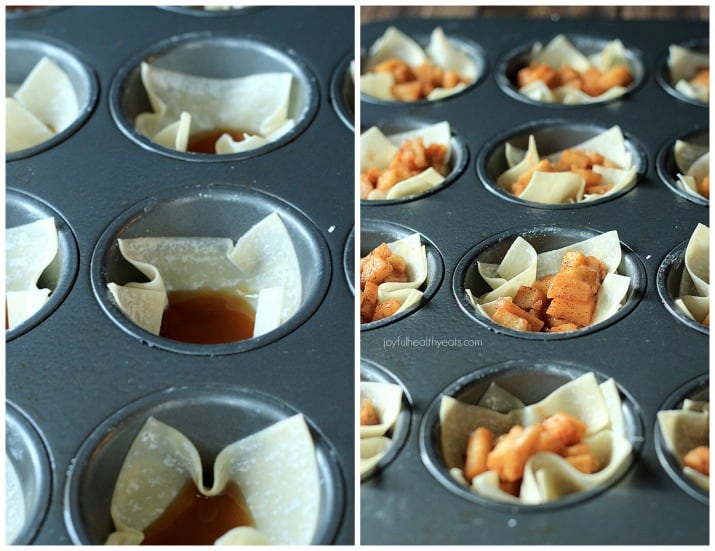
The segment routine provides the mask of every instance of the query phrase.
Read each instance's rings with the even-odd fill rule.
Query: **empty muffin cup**
[[[677,320],[691,328],[704,334],[709,335],[709,327],[699,322],[686,314],[676,305],[675,301],[680,295],[680,287],[685,267],[685,253],[690,239],[683,241],[671,249],[660,264],[656,277],[656,285],[661,301],[665,307]]]
[[[226,446],[299,413],[290,405],[272,396],[253,389],[223,385],[202,385],[191,387],[172,388],[145,396],[118,410],[96,427],[79,448],[71,462],[64,491],[65,523],[72,542],[79,545],[103,544],[114,528],[110,512],[110,503],[119,472],[131,445],[141,428],[150,416],[181,432],[195,445],[201,460],[205,481],[209,487],[213,483],[210,479],[216,457]],[[318,520],[312,544],[330,544],[334,539],[340,526],[345,505],[345,487],[344,476],[334,447],[311,421],[306,419],[315,448],[320,486],[320,499]]]
[[[386,435],[391,441],[388,448],[379,460],[374,469],[362,475],[362,479],[366,480],[376,474],[390,464],[396,457],[405,443],[410,432],[411,420],[412,400],[409,393],[404,385],[393,373],[376,363],[366,359],[361,359],[360,381],[370,383],[382,383],[400,386],[402,391],[401,407],[394,425],[387,431]],[[361,452],[361,459],[364,459]]]
[[[504,394],[492,393],[489,401],[482,406],[506,413],[515,408],[509,404],[514,397],[527,406],[540,401],[565,384],[573,381],[591,372],[599,384],[607,380],[606,376],[579,364],[559,361],[512,360],[494,365],[486,366],[459,378],[439,393],[427,408],[420,425],[419,442],[423,462],[432,476],[447,489],[456,495],[478,505],[515,513],[553,510],[557,508],[575,505],[593,498],[617,483],[633,464],[642,446],[644,437],[642,415],[639,406],[628,392],[616,383],[616,388],[621,401],[623,436],[631,444],[630,456],[616,468],[607,481],[545,503],[529,504],[510,500],[509,502],[478,494],[455,479],[446,462],[442,446],[442,419],[440,412],[444,396],[474,406],[482,400],[490,385],[495,384],[513,398],[505,401]],[[450,422],[446,416],[457,415],[454,410],[445,409],[442,414],[444,422]]]
[[[596,102],[568,104],[540,101],[521,93],[517,83],[517,72],[529,65],[532,58],[532,50],[536,43],[532,41],[522,45],[506,53],[497,63],[496,80],[500,88],[510,97],[529,104],[541,106],[546,106],[558,109],[572,109],[576,107],[587,107],[594,104],[608,103],[620,100],[633,93],[645,81],[646,71],[642,53],[628,45],[624,45],[626,59],[630,67],[633,80],[626,88],[624,94],[617,97]],[[568,33],[564,35],[576,49],[587,57],[600,53],[613,38],[608,38]],[[542,46],[546,46],[554,37],[552,36],[540,41]]]
[[[507,144],[516,149],[527,152],[529,144],[529,138],[533,135],[540,159],[548,158],[556,153],[583,143],[607,132],[617,132],[617,128],[604,126],[600,123],[585,122],[576,123],[561,119],[546,119],[518,127],[498,136],[482,147],[476,162],[477,174],[487,190],[502,198],[515,203],[543,209],[566,209],[581,208],[601,203],[621,196],[634,188],[647,170],[647,160],[642,146],[629,134],[621,132],[625,154],[630,157],[631,166],[635,168],[635,174],[629,182],[615,185],[612,191],[580,201],[556,204],[531,200],[526,200],[497,184],[499,176],[511,168],[507,159]],[[557,159],[548,159],[552,162]]]
[[[354,57],[352,52],[342,58],[333,72],[331,76],[329,88],[329,98],[334,110],[340,119],[351,131],[354,129],[355,113],[355,82],[353,76],[353,61]]]
[[[687,170],[683,171],[676,162],[675,153],[675,146],[676,142],[681,141],[696,147],[700,147],[706,152],[709,148],[709,129],[700,129],[679,135],[675,138],[670,140],[659,150],[656,160],[656,166],[658,174],[663,182],[668,186],[668,188],[680,197],[696,204],[705,206],[709,205],[709,199],[700,194],[686,188],[683,183],[679,181],[678,174],[685,174]]]
[[[360,324],[361,331],[376,329],[405,318],[426,304],[438,290],[444,275],[444,262],[441,254],[435,244],[421,233],[420,240],[425,249],[426,259],[426,276],[424,282],[417,288],[422,294],[419,302],[404,310],[379,320]],[[360,254],[361,259],[383,243],[392,243],[418,233],[407,227],[396,223],[379,220],[363,219],[361,223]]]
[[[419,191],[410,194],[401,193],[391,199],[389,193],[403,182],[397,181],[392,188],[385,190],[388,194],[386,199],[361,199],[362,206],[398,204],[423,198],[444,189],[455,181],[463,172],[468,162],[469,156],[469,150],[464,140],[458,135],[447,121],[439,121],[413,117],[403,117],[379,123],[374,125],[384,136],[391,141],[393,136],[405,133],[411,134],[411,140],[421,137],[425,146],[429,148],[429,144],[447,145],[449,149],[448,161],[445,165],[446,172],[441,181],[434,180],[429,186],[419,186]],[[383,154],[379,150],[371,151],[380,143],[374,140],[364,143],[361,139],[361,147],[366,146],[369,151],[361,152],[361,157],[378,158]],[[434,129],[442,127],[449,132],[436,131],[428,133],[422,136],[412,134],[426,128]],[[403,143],[392,142],[394,146],[399,150]],[[365,162],[366,170],[372,167],[369,162]]]
[[[576,337],[597,331],[620,320],[633,310],[644,295],[646,284],[646,272],[642,262],[628,246],[621,242],[621,259],[615,273],[629,277],[630,281],[622,305],[613,314],[599,322],[571,331],[549,332],[522,331],[501,325],[485,314],[476,311],[468,297],[467,289],[476,300],[493,290],[479,273],[477,262],[499,264],[517,237],[521,237],[533,247],[537,254],[562,248],[604,234],[590,228],[570,227],[556,227],[549,225],[538,225],[504,231],[486,239],[473,247],[460,259],[454,272],[452,284],[454,295],[460,308],[469,318],[496,333],[533,340],[557,340]]]
[[[46,516],[53,487],[53,475],[48,447],[35,423],[21,410],[11,402],[6,402],[6,461],[11,462],[6,467],[6,518],[13,521],[6,524],[6,544],[25,545],[31,544],[36,536]]]
[[[110,108],[114,121],[125,135],[145,149],[171,157],[189,161],[216,162],[230,162],[269,152],[296,138],[307,128],[316,113],[319,101],[319,92],[317,80],[306,62],[291,49],[254,35],[211,32],[199,32],[171,37],[140,52],[123,64],[113,79],[109,93]],[[136,128],[138,115],[154,112],[142,79],[142,66],[145,62],[154,68],[212,80],[201,82],[226,83],[230,79],[274,73],[291,75],[291,86],[284,113],[276,104],[270,113],[262,113],[261,121],[252,120],[259,110],[258,106],[250,113],[245,113],[240,117],[256,128],[202,128],[198,117],[198,135],[189,130],[189,138],[184,151],[158,144],[156,139],[168,129],[161,120],[151,139]],[[201,144],[192,145],[192,138],[201,139],[206,134],[215,141],[221,133],[241,133],[247,141],[249,134],[259,141],[263,138],[270,141],[257,147],[231,153],[215,154]],[[209,117],[224,119],[226,114],[220,112]],[[242,136],[234,136],[237,146],[241,145]],[[278,128],[274,128],[279,118],[286,119]],[[191,106],[182,106],[181,110],[190,112]],[[270,135],[263,136],[259,133],[264,128]],[[207,113],[202,113],[201,118],[208,117]],[[144,129],[149,131],[153,122]],[[262,98],[250,98],[258,102]],[[161,142],[172,142],[162,138]]]
[[[79,258],[76,240],[72,229],[62,215],[51,206],[40,199],[24,192],[11,188],[6,189],[6,230],[11,228],[36,222],[43,219],[53,218],[58,240],[58,252],[52,261],[42,273],[37,283],[37,289],[49,289],[50,293],[48,298],[41,308],[18,325],[6,331],[6,342],[13,340],[36,326],[45,319],[62,304],[74,285],[78,270]]]
[[[658,82],[666,92],[678,100],[698,106],[704,107],[708,107],[708,102],[702,101],[696,97],[688,95],[677,89],[674,80],[669,63],[669,50],[662,54],[660,65],[655,75]],[[682,42],[675,45],[699,54],[703,54],[707,55],[709,51],[709,43],[708,39],[694,39],[688,41]],[[696,75],[689,75],[691,79]]]
[[[654,432],[655,447],[660,464],[674,482],[689,495],[707,506],[709,502],[709,494],[684,474],[683,468],[671,450],[667,447],[660,423],[656,420]],[[709,402],[709,375],[706,373],[687,382],[675,390],[662,404],[658,411],[682,410],[685,400]],[[683,426],[682,430],[686,430]]]
[[[43,58],[47,58],[66,74],[73,89],[76,102],[68,100],[67,104],[62,106],[62,115],[60,119],[65,128],[51,128],[48,139],[16,151],[6,153],[6,160],[11,161],[28,157],[39,153],[56,145],[69,137],[81,127],[91,114],[96,104],[99,92],[97,76],[84,55],[74,48],[62,42],[43,36],[26,33],[8,33],[6,44],[6,96],[11,97]],[[53,113],[56,117],[58,109],[53,109]],[[11,132],[7,127],[6,119],[6,132]],[[56,96],[53,101],[58,101]]]
[[[90,270],[93,292],[102,309],[119,328],[147,344],[180,353],[199,355],[219,355],[241,352],[262,346],[285,336],[308,319],[321,303],[331,279],[331,268],[327,244],[317,228],[295,207],[272,195],[243,186],[211,184],[169,189],[147,198],[120,214],[102,234],[92,254]],[[299,305],[294,314],[273,330],[245,340],[216,344],[196,344],[172,339],[149,332],[130,320],[118,306],[107,287],[110,282],[121,286],[131,282],[149,281],[120,252],[118,240],[142,237],[201,237],[228,238],[235,241],[253,226],[272,214],[277,214],[286,229],[295,251],[300,271],[301,294]]]

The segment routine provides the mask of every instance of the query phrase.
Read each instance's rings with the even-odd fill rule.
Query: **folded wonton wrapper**
[[[622,132],[619,126],[615,126],[581,143],[574,145],[568,148],[598,153],[623,168],[617,169],[595,165],[592,170],[601,175],[603,185],[609,184],[613,187],[604,194],[584,194],[585,182],[582,176],[572,172],[535,172],[525,189],[518,197],[526,201],[549,204],[564,204],[599,199],[619,192],[631,186],[635,181],[637,173],[631,154],[627,150]],[[533,169],[543,158],[555,163],[560,157],[561,151],[542,157],[538,153],[535,137],[530,135],[528,149],[524,151],[506,143],[505,154],[509,168],[497,177],[497,185],[507,193],[511,193],[511,185],[516,182],[520,175]]]
[[[595,256],[606,265],[608,272],[598,292],[596,307],[592,316],[591,325],[599,323],[616,313],[621,306],[630,288],[630,277],[617,274],[616,271],[621,261],[621,246],[617,231],[614,230],[555,250],[537,253],[533,246],[520,236],[516,238],[499,264],[477,262],[479,274],[493,290],[478,298],[474,297],[470,289],[466,289],[468,299],[477,312],[491,319],[496,309],[497,299],[501,297],[514,297],[521,285],[530,286],[537,280],[547,275],[558,272],[565,251],[579,251],[588,256]]]
[[[556,69],[565,64],[580,72],[584,71],[590,67],[595,67],[603,72],[617,65],[625,65],[633,76],[634,71],[621,40],[615,40],[608,43],[601,52],[588,56],[582,53],[563,35],[558,35],[545,46],[537,42],[532,48],[529,58],[530,62],[539,64],[544,63]],[[612,100],[626,93],[627,87],[615,86],[598,96],[591,96],[580,90],[567,86],[558,87],[552,90],[540,79],[518,89],[520,93],[536,101],[552,103],[573,104],[585,104]]]
[[[291,73],[266,73],[227,79],[208,78],[190,75],[156,67],[144,62],[141,66],[142,79],[154,113],[142,113],[136,117],[135,126],[140,133],[164,147],[185,152],[191,134],[220,129],[243,131],[248,134],[242,141],[234,141],[229,134],[224,134],[216,141],[216,154],[236,153],[258,148],[281,137],[295,125],[294,121],[288,118],[288,112],[292,77]]]
[[[387,169],[401,146],[406,141],[421,137],[425,147],[434,144],[444,145],[447,149],[445,164],[449,163],[451,155],[451,130],[448,122],[444,121],[436,124],[399,133],[385,136],[378,127],[374,126],[361,134],[360,142],[361,162],[361,172],[365,172],[372,168],[383,170]],[[431,167],[421,173],[408,179],[399,182],[386,191],[374,189],[368,196],[368,200],[396,199],[421,194],[441,184],[445,178]]]
[[[676,140],[674,147],[674,158],[678,169],[677,180],[679,189],[696,196],[703,198],[698,189],[698,185],[707,176],[709,176],[709,147],[703,145],[691,144],[681,140]]]
[[[360,381],[360,397],[370,399],[379,416],[380,424],[376,425],[360,425],[360,469],[361,479],[372,473],[388,450],[392,442],[387,433],[393,429],[401,410],[402,400],[402,387],[397,384]]]
[[[683,464],[683,457],[690,451],[698,446],[704,445],[709,446],[709,402],[695,401],[686,399],[681,410],[660,410],[657,415],[659,425],[667,450],[674,455],[682,469],[685,476],[705,491],[709,493],[709,477]]]
[[[670,72],[671,83],[675,89],[684,95],[705,102],[709,102],[709,89],[697,84],[692,84],[688,81],[693,79],[701,68],[705,68],[709,67],[709,54],[707,53],[693,51],[674,44],[669,47],[668,65]]]
[[[500,402],[514,402],[518,406],[504,414],[483,406],[464,403],[448,396],[443,396],[440,409],[440,432],[442,457],[453,478],[476,493],[492,499],[527,504],[541,504],[602,485],[622,474],[628,466],[633,447],[626,437],[620,396],[614,381],[610,379],[599,385],[593,373],[589,373],[563,385],[536,404],[519,407],[520,402],[517,397],[505,398],[510,393],[493,385],[485,393],[498,392]],[[526,464],[519,498],[502,491],[499,487],[498,475],[491,470],[475,477],[470,484],[464,479],[463,468],[469,434],[480,426],[489,428],[497,437],[508,432],[514,425],[531,426],[558,412],[565,412],[579,419],[587,425],[585,440],[602,466],[598,472],[585,474],[572,467],[566,460],[554,453],[542,452],[533,455]],[[479,403],[494,401],[490,396],[483,396]]]
[[[8,321],[8,329],[13,329],[41,309],[47,301],[52,290],[47,288],[39,289],[37,285],[42,274],[56,258],[59,250],[58,235],[54,220],[50,217],[6,230],[6,306]]]
[[[230,545],[267,543],[285,545],[307,545],[313,541],[320,511],[320,482],[314,444],[303,415],[297,414],[229,445],[220,452],[214,463],[213,487],[204,487],[201,460],[197,450],[188,438],[175,429],[150,416],[134,441],[123,463],[115,485],[110,507],[115,530],[106,540],[107,545],[138,545],[144,537],[143,533],[168,507],[189,481],[193,481],[203,495],[213,496],[221,493],[229,482],[235,483],[242,492],[256,528],[244,527],[233,529],[217,540],[216,544]]]
[[[709,228],[703,224],[698,224],[689,241],[685,253],[685,267],[682,274],[678,297],[674,301],[677,307],[687,316],[701,323],[709,313]]]
[[[301,305],[302,297],[300,266],[289,234],[278,214],[274,213],[257,223],[234,244],[230,238],[179,237],[150,237],[118,240],[119,248],[124,258],[149,278],[148,282],[130,282],[124,286],[109,282],[108,287],[120,309],[137,325],[154,334],[159,334],[164,309],[168,304],[167,293],[174,291],[206,289],[218,290],[231,289],[250,303],[256,311],[254,337],[275,329],[293,316]]]
[[[35,66],[11,97],[6,97],[6,153],[11,153],[37,145],[51,138],[71,125],[79,115],[79,101],[68,75],[56,64],[47,57],[43,57]]]
[[[380,38],[369,48],[366,70],[360,79],[361,93],[380,99],[390,101],[397,101],[391,91],[394,81],[393,75],[386,73],[376,73],[370,72],[376,65],[387,59],[397,57],[410,66],[418,66],[427,61],[445,70],[455,70],[462,78],[468,78],[474,81],[478,77],[476,65],[466,53],[451,45],[440,26],[435,28],[431,34],[428,46],[425,50],[415,41],[391,25]],[[456,93],[464,89],[466,84],[460,83],[452,88],[436,88],[428,95],[427,100],[436,100]]]

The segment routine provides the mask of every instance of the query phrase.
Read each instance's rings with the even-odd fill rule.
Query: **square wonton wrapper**
[[[406,311],[419,303],[423,294],[419,289],[427,279],[427,266],[426,247],[422,245],[419,233],[415,233],[401,239],[387,244],[392,253],[404,257],[408,282],[384,282],[378,286],[378,303],[396,300],[400,303],[400,307],[393,315]]]
[[[224,134],[216,141],[216,154],[236,153],[257,148],[279,138],[294,126],[294,121],[288,118],[288,112],[291,86],[293,77],[290,73],[266,73],[228,79],[218,79],[194,76],[156,67],[144,62],[141,66],[142,79],[154,113],[142,113],[136,117],[135,126],[141,134],[165,147],[185,152],[191,135],[205,131],[222,129],[243,131],[248,134],[242,141],[234,141],[229,134]]]
[[[583,72],[590,67],[595,67],[603,72],[617,65],[625,65],[632,75],[634,70],[628,59],[624,46],[620,40],[615,40],[608,43],[601,52],[588,56],[582,53],[563,35],[558,35],[545,46],[537,42],[532,49],[529,60],[534,63],[544,63],[556,69],[565,64],[569,65],[579,72]],[[625,94],[627,87],[615,86],[598,96],[591,96],[580,90],[567,86],[562,86],[552,90],[540,79],[518,89],[520,93],[534,100],[543,102],[569,104],[582,104],[609,101]]]
[[[187,483],[193,481],[204,496],[219,495],[230,481],[235,483],[242,492],[256,528],[242,527],[231,530],[217,540],[217,544],[230,545],[267,543],[285,545],[309,545],[314,537],[320,513],[320,481],[314,444],[308,427],[302,415],[298,414],[229,445],[220,452],[214,463],[213,488],[204,487],[201,461],[197,449],[182,433],[152,417],[148,419],[134,441],[124,461],[116,482],[110,507],[116,531],[109,535],[106,544],[138,545],[143,538],[143,532],[165,511]]]
[[[603,184],[609,184],[613,187],[604,194],[584,194],[585,182],[582,176],[573,172],[535,172],[523,192],[517,197],[526,201],[549,204],[562,204],[596,200],[617,193],[633,184],[637,174],[632,158],[626,147],[624,137],[619,126],[614,126],[609,129],[585,141],[567,148],[599,153],[605,158],[619,165],[620,169],[611,168],[595,165],[592,170],[601,175]],[[505,154],[509,168],[497,177],[497,185],[511,195],[511,185],[524,173],[533,169],[543,158],[553,162],[558,160],[563,152],[559,151],[543,157],[539,155],[536,142],[532,134],[529,138],[528,150],[523,151],[507,143],[505,147]]]
[[[703,145],[691,144],[681,140],[676,140],[674,147],[674,157],[678,170],[677,179],[678,187],[685,192],[702,198],[704,197],[698,190],[698,186],[705,177],[709,176],[709,147]]]
[[[451,156],[451,131],[448,121],[442,122],[408,131],[385,136],[378,127],[374,126],[362,133],[360,138],[361,172],[365,172],[372,168],[383,170],[387,169],[403,143],[408,140],[422,138],[425,147],[434,144],[440,144],[447,148],[445,164],[449,163]],[[441,184],[445,178],[431,167],[426,170],[408,179],[398,182],[387,191],[373,190],[368,196],[369,200],[397,199],[423,193]]]
[[[702,324],[709,313],[709,229],[705,224],[698,224],[691,236],[685,251],[685,267],[680,281],[679,295],[674,301],[677,307],[687,316]]]
[[[555,250],[539,253],[524,239],[520,236],[516,238],[499,264],[477,262],[478,272],[493,290],[478,298],[474,297],[468,288],[466,291],[468,299],[477,312],[491,319],[496,309],[496,300],[501,297],[514,297],[521,285],[530,286],[537,280],[545,276],[558,272],[565,251],[579,251],[588,256],[594,256],[604,263],[608,272],[598,292],[596,306],[592,318],[591,325],[598,324],[617,312],[630,289],[630,277],[619,275],[616,271],[621,261],[621,246],[617,231],[614,230]]]
[[[360,397],[370,399],[379,416],[380,421],[379,425],[360,425],[360,474],[363,479],[375,469],[382,458],[387,452],[392,441],[386,434],[393,428],[401,411],[403,388],[397,384],[360,381]]]
[[[538,403],[501,413],[483,406],[464,403],[448,396],[443,396],[440,409],[441,449],[445,464],[453,478],[476,493],[495,500],[529,504],[546,503],[576,492],[583,491],[599,486],[618,476],[627,468],[633,447],[625,436],[625,426],[619,393],[614,381],[610,379],[599,385],[593,373],[588,373],[559,387]],[[602,466],[598,472],[585,474],[572,467],[565,459],[552,452],[537,452],[526,463],[519,498],[503,492],[499,487],[498,474],[491,470],[474,477],[470,485],[462,475],[469,434],[478,427],[487,427],[498,436],[506,433],[515,425],[529,427],[558,412],[565,412],[578,418],[588,425],[584,439]],[[520,403],[516,397],[504,398],[509,393],[503,389],[491,387],[486,393],[498,392],[500,401]],[[479,403],[487,403],[493,400],[486,395]]]
[[[5,99],[6,111],[6,153],[11,153],[40,144],[69,127],[79,117],[79,101],[68,75],[56,64],[47,57],[42,57],[12,96]]]
[[[669,47],[668,64],[670,72],[671,84],[677,90],[685,96],[705,102],[709,102],[709,89],[699,84],[692,84],[688,81],[695,77],[699,69],[709,67],[709,54],[693,51],[674,44]]]
[[[145,330],[158,335],[164,310],[168,304],[167,293],[174,291],[206,289],[234,291],[250,303],[256,311],[254,337],[275,329],[294,315],[302,303],[301,275],[299,264],[290,236],[278,214],[274,213],[257,223],[234,244],[230,238],[179,237],[152,237],[117,240],[123,257],[150,279],[147,283],[131,282],[122,286],[109,282],[108,287],[115,301],[124,314]]]
[[[42,274],[57,257],[59,249],[58,234],[55,225],[54,218],[50,217],[27,224],[7,229],[5,241],[6,267],[5,283],[6,291],[6,306],[9,330],[15,328],[41,309],[47,302],[52,289],[39,289],[37,285]]]
[[[393,75],[386,73],[375,73],[371,72],[376,65],[387,59],[395,57],[400,59],[411,67],[419,66],[428,61],[445,70],[455,70],[462,78],[468,78],[474,81],[477,77],[477,67],[466,53],[451,45],[441,27],[436,27],[431,34],[429,44],[425,50],[418,43],[391,25],[380,38],[369,48],[366,72],[360,77],[360,85],[361,93],[383,100],[392,101],[397,101],[391,91],[394,81]],[[427,96],[427,100],[435,100],[452,95],[464,89],[466,84],[461,83],[452,88],[436,88]]]

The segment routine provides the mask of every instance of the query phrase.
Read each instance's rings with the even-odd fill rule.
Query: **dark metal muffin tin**
[[[46,11],[34,10],[6,17],[8,42],[27,37],[80,52],[97,84],[96,107],[70,136],[7,163],[7,226],[34,220],[50,208],[59,215],[60,238],[75,267],[59,270],[70,284],[56,306],[44,309],[28,328],[6,335],[6,369],[8,450],[20,410],[37,433],[37,458],[48,457],[49,470],[29,492],[47,492],[49,503],[28,521],[36,535],[25,540],[37,544],[102,543],[110,531],[109,501],[119,465],[146,415],[152,414],[188,434],[209,466],[222,447],[292,413],[305,415],[317,448],[323,505],[315,542],[347,544],[354,542],[354,393],[353,294],[343,274],[343,250],[353,226],[354,138],[341,113],[343,96],[330,100],[331,79],[353,46],[354,12],[352,7],[269,7],[213,13],[145,7],[68,7]],[[194,232],[207,236],[239,238],[251,225],[277,209],[294,241],[303,273],[304,305],[286,327],[233,347],[170,346],[130,326],[105,295],[107,276],[130,277],[115,251],[117,236]],[[223,157],[159,151],[135,135],[120,117],[140,100],[124,94],[140,57],[180,46],[187,37],[218,42],[210,66],[217,71],[232,64],[224,46],[240,42],[257,55],[237,56],[274,70],[281,65],[295,71],[302,88],[294,99],[301,106],[295,130],[275,144],[244,154]],[[8,51],[8,72],[14,62]]]
[[[654,431],[656,414],[667,398],[689,381],[708,372],[708,330],[700,331],[678,320],[666,307],[656,285],[660,265],[677,245],[688,240],[698,222],[708,223],[709,207],[685,199],[668,186],[655,166],[658,152],[675,137],[707,129],[709,107],[676,99],[656,80],[670,44],[707,38],[708,23],[688,21],[533,20],[499,19],[400,19],[362,25],[362,55],[390,24],[419,40],[440,24],[448,37],[465,37],[477,43],[485,54],[486,77],[459,94],[434,102],[388,104],[364,98],[361,105],[362,129],[384,120],[446,120],[468,149],[470,165],[455,181],[437,192],[395,204],[362,202],[362,220],[369,220],[369,242],[379,222],[401,224],[421,233],[435,246],[444,263],[444,279],[430,300],[401,319],[361,332],[361,358],[377,365],[403,384],[411,399],[410,433],[393,460],[361,484],[361,542],[368,544],[705,544],[709,541],[708,504],[693,498],[674,482],[657,457]],[[634,460],[627,472],[604,489],[544,507],[508,507],[457,493],[445,483],[436,437],[435,405],[443,393],[462,392],[468,383],[483,385],[498,377],[512,385],[511,391],[530,402],[538,400],[560,384],[585,371],[594,371],[599,378],[613,377],[622,393],[628,435],[634,445]],[[628,304],[618,316],[600,326],[558,340],[525,338],[474,320],[462,295],[477,252],[513,234],[540,229],[555,239],[570,240],[616,229],[623,244],[624,262],[635,276]],[[568,132],[577,133],[619,125],[640,157],[638,184],[619,196],[592,204],[553,208],[510,200],[493,191],[486,180],[489,153],[518,129],[548,126],[556,119]],[[602,40],[620,38],[642,66],[642,81],[620,99],[601,104],[568,107],[520,101],[504,90],[504,71],[526,44],[545,43],[559,33]]]

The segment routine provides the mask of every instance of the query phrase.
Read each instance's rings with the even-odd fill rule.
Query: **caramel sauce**
[[[188,152],[208,154],[216,154],[215,145],[218,139],[224,134],[228,134],[232,137],[234,141],[241,141],[245,139],[247,132],[242,130],[220,128],[199,132],[190,136],[188,140],[187,149]]]
[[[168,293],[169,306],[163,314],[160,336],[179,341],[197,344],[213,344],[228,343],[248,339],[254,335],[255,312],[249,303],[231,290],[213,290],[201,289],[192,291],[176,291]]]
[[[141,545],[211,545],[220,537],[230,530],[240,526],[253,526],[254,522],[241,491],[236,484],[229,482],[223,492],[216,496],[207,497],[200,493],[193,481],[189,481],[160,517],[144,530],[144,539]]]

